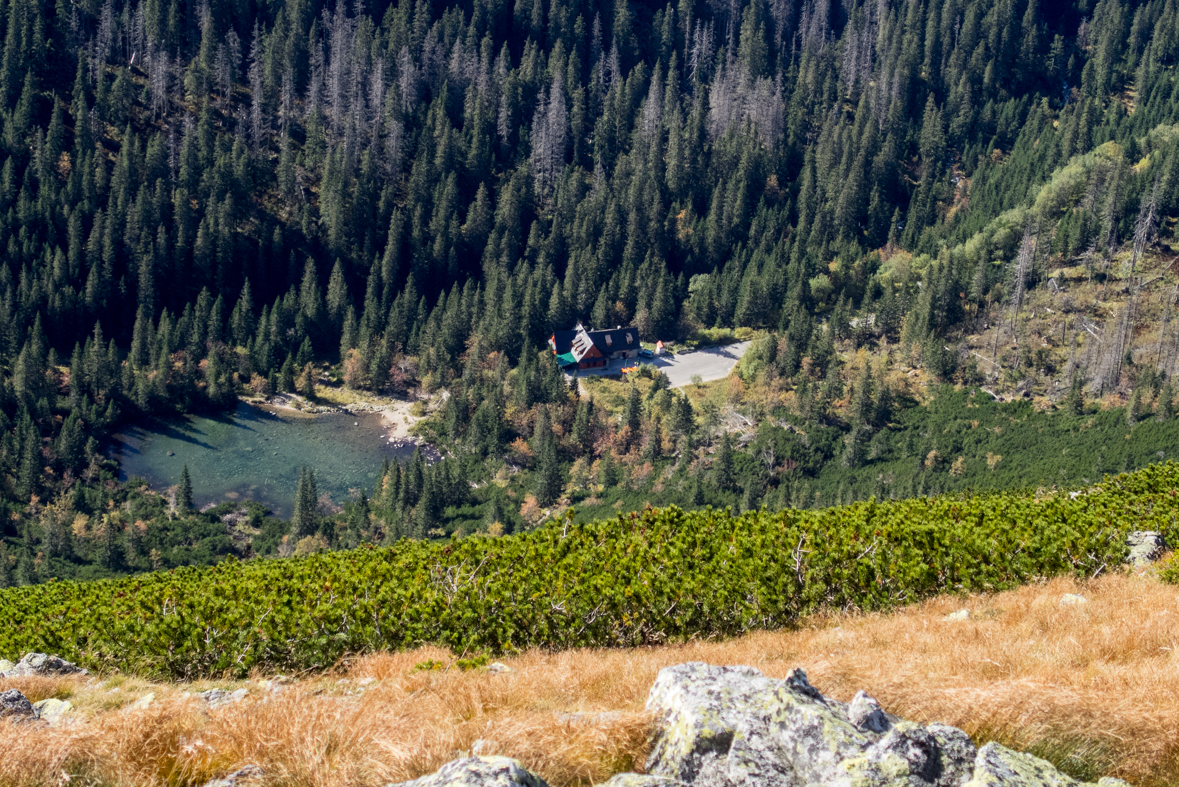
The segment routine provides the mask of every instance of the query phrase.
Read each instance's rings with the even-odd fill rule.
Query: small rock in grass
[[[1077,594],[1063,594],[1059,603],[1062,605],[1083,605],[1088,603],[1088,599],[1081,595]]]
[[[511,668],[499,662],[494,662],[485,667],[489,673],[496,674],[511,672]]]
[[[449,762],[433,774],[411,781],[387,787],[492,787],[549,787],[544,780],[523,768],[517,761],[504,757],[470,757]]]
[[[36,710],[26,697],[19,690],[13,689],[0,692],[0,717],[20,721],[36,720],[37,716]]]
[[[211,780],[205,783],[204,787],[235,787],[240,783],[261,778],[264,774],[263,770],[258,766],[254,765],[248,765],[222,778]]]
[[[130,706],[132,710],[139,710],[148,708],[153,702],[155,698],[154,692],[149,692],[149,693],[138,699]]]
[[[227,701],[230,695],[228,691],[221,689],[211,689],[206,691],[202,692],[197,695],[212,707],[215,707]]]
[[[26,653],[17,664],[8,669],[3,670],[3,677],[42,675],[65,675],[72,674],[87,675],[87,671],[54,655],[49,655],[42,653]]]
[[[70,702],[54,698],[50,698],[33,703],[33,707],[36,711],[39,718],[47,723],[51,726],[55,726],[63,721],[66,715],[73,710],[73,706]]]
[[[6,672],[12,669],[15,665],[14,663],[6,659],[0,658],[0,673]]]
[[[965,621],[971,619],[971,614],[969,609],[964,608],[946,615],[944,619],[947,621]]]

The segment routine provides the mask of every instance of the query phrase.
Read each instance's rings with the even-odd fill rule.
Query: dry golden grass
[[[752,665],[777,678],[802,665],[818,688],[845,701],[861,688],[876,696],[888,710],[911,719],[955,724],[982,740],[993,739],[1051,757],[1079,776],[1118,775],[1144,787],[1179,785],[1179,660],[1179,590],[1148,578],[1119,575],[1084,584],[1063,579],[994,596],[937,599],[892,615],[845,616],[813,620],[797,631],[755,633],[730,641],[638,650],[531,652],[505,660],[512,672],[413,671],[424,660],[451,661],[451,655],[438,649],[367,656],[348,665],[346,676],[323,675],[271,692],[257,682],[154,686],[120,676],[106,679],[23,679],[0,682],[38,696],[68,696],[79,708],[74,724],[56,728],[0,725],[0,786],[62,785],[68,773],[72,782],[117,785],[198,784],[252,762],[264,768],[263,785],[334,787],[383,784],[427,773],[473,748],[517,758],[555,785],[592,784],[643,762],[650,722],[642,710],[648,690],[660,667],[691,660]],[[200,699],[183,695],[213,686],[251,688],[248,700],[208,710]],[[1061,607],[1061,595],[1080,592],[1089,604]],[[133,700],[151,690],[158,699],[146,708],[132,709]],[[972,619],[948,622],[945,614],[966,607]]]

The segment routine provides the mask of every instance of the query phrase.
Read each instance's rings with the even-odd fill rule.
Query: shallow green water
[[[120,480],[140,476],[160,491],[179,482],[183,467],[188,464],[197,506],[229,500],[256,500],[283,517],[290,515],[301,466],[315,468],[320,494],[327,493],[339,505],[362,489],[371,493],[384,459],[405,459],[414,449],[390,446],[380,414],[282,415],[241,403],[235,411],[212,415],[148,421],[126,428],[116,436],[109,455],[120,462]]]

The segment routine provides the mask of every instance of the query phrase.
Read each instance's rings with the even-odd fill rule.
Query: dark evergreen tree
[[[179,485],[177,490],[176,503],[178,510],[185,512],[190,511],[194,506],[193,489],[188,468],[185,463],[182,472]]]

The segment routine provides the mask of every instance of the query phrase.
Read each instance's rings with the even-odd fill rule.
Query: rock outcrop
[[[964,731],[947,725],[910,723],[886,712],[875,699],[860,691],[847,705],[823,696],[798,668],[779,682],[750,667],[717,667],[701,663],[687,663],[661,670],[646,702],[657,723],[645,774],[620,773],[598,787],[1129,787],[1126,782],[1108,777],[1089,785],[1073,780],[1042,759],[989,742],[979,750]],[[513,760],[501,757],[471,757],[449,763],[433,775],[392,787],[542,787],[545,783]]]
[[[40,676],[77,674],[82,675],[88,674],[86,670],[79,668],[74,664],[66,661],[57,656],[40,653],[28,653],[16,664],[0,673],[0,677]]]
[[[656,736],[647,765],[648,773],[694,787],[934,787],[1077,787],[1082,784],[1057,771],[1050,763],[991,743],[978,750],[965,732],[945,725],[918,725],[886,713],[874,699],[860,691],[849,705],[825,697],[810,685],[804,672],[796,669],[783,681],[774,681],[748,667],[716,667],[703,664],[685,664],[661,670],[646,706],[658,718]],[[1104,787],[1126,784],[1109,778],[1098,784]]]

